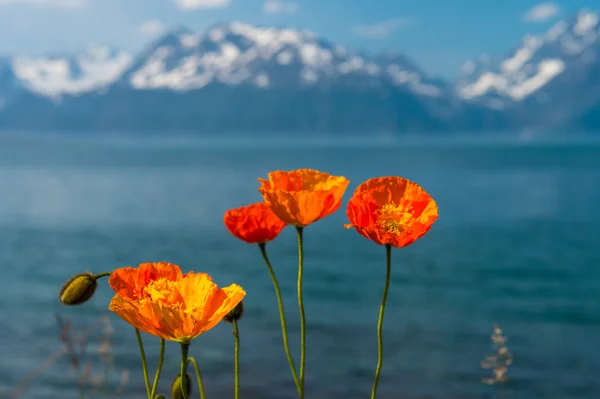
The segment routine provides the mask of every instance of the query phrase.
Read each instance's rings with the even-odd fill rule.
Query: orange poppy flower
[[[276,238],[286,225],[286,224],[276,216],[267,204],[263,203],[257,203],[229,210],[224,214],[224,222],[226,227],[232,235],[250,244],[259,244],[268,242]]]
[[[241,287],[235,284],[219,289],[208,274],[188,272],[185,276],[177,265],[162,262],[140,264],[138,268],[127,267],[114,270],[109,279],[109,284],[116,293],[108,308],[134,327],[149,334],[168,340],[188,344],[192,339],[216,326],[243,298],[246,293]]]
[[[288,224],[304,227],[329,215],[339,209],[343,195],[350,181],[342,176],[337,176],[311,169],[299,169],[292,171],[281,171],[269,172],[267,180],[258,178],[261,185],[259,190],[264,200],[281,220]]]
[[[404,247],[410,245],[425,234],[431,227],[438,217],[438,208],[435,202],[425,190],[415,183],[400,177],[381,177],[368,180],[357,187],[347,206],[347,214],[350,224],[344,226],[347,228],[354,227],[358,233],[381,245],[389,244],[395,247]]]

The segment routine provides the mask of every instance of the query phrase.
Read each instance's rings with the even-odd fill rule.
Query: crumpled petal
[[[188,342],[212,328],[243,299],[246,293],[241,287],[235,284],[224,288],[219,288],[208,274],[188,272],[185,276],[181,272],[179,266],[168,263],[145,263],[136,268],[127,267],[115,270],[108,281],[115,294],[108,308],[125,321],[141,331],[168,340],[179,342]]]
[[[259,190],[266,204],[268,204],[277,217],[287,224],[304,227],[317,221],[331,214],[339,209],[343,195],[350,181],[342,176],[337,176],[311,169],[299,169],[292,171],[280,171],[270,172],[268,179],[259,179],[261,186]]]
[[[390,244],[395,247],[404,247],[411,244],[428,232],[438,217],[438,209],[437,205],[430,195],[417,184],[404,178],[391,176],[370,179],[358,186],[348,204],[346,211],[350,224],[344,226],[348,228],[353,227],[358,233],[380,245]],[[403,228],[397,231],[387,229],[380,223],[382,219],[382,213],[386,208],[398,213],[397,222]],[[385,220],[394,220],[393,211],[391,215],[387,215]]]

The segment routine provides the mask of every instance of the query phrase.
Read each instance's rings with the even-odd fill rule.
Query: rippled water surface
[[[420,183],[438,202],[441,216],[428,235],[409,248],[393,250],[393,273],[385,324],[385,360],[378,398],[489,398],[498,393],[479,381],[490,374],[479,363],[491,350],[490,334],[495,321],[504,329],[514,360],[504,395],[515,398],[597,399],[600,393],[600,145],[596,143],[484,143],[474,144],[396,143],[343,145],[330,142],[317,145],[276,143],[229,145],[227,141],[152,141],[104,139],[0,139],[0,305],[4,322],[0,332],[0,393],[7,392],[61,346],[57,338],[56,311],[80,328],[104,315],[112,293],[104,282],[93,302],[69,310],[58,305],[57,293],[66,277],[83,270],[104,271],[119,266],[162,260],[180,264],[184,270],[208,271],[219,284],[239,283],[247,290],[246,313],[240,324],[243,398],[290,399],[296,396],[282,348],[274,293],[258,248],[233,239],[223,226],[222,217],[226,209],[261,200],[257,179],[271,170],[309,167],[347,176],[351,181],[345,200],[359,183],[372,176],[401,175]],[[344,209],[305,229],[305,301],[308,323],[307,398],[368,398],[376,361],[375,327],[384,277],[385,250],[342,226],[346,221]],[[201,364],[209,398],[232,397],[233,343],[229,325],[220,325],[192,344],[191,353]],[[298,318],[295,300],[296,254],[295,230],[287,229],[267,247],[285,295],[292,346],[297,349]],[[116,367],[133,370],[125,394],[110,397],[145,398],[134,330],[111,313],[112,343]],[[77,398],[70,361],[63,357],[27,390],[27,399]],[[169,343],[160,391],[165,393],[178,368],[178,346]],[[157,339],[144,338],[152,371],[157,359]],[[92,339],[88,352],[93,355],[98,339]]]

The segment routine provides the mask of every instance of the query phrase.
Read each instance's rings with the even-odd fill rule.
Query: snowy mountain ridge
[[[441,89],[428,81],[422,72],[392,59],[386,63],[347,51],[344,47],[334,45],[318,37],[315,33],[268,27],[258,27],[238,22],[213,27],[204,35],[184,32],[178,35],[179,43],[174,43],[173,36],[162,40],[141,67],[133,73],[130,80],[131,85],[137,89],[165,88],[175,90],[191,90],[201,88],[212,83],[219,83],[227,85],[250,84],[260,88],[339,84],[341,80],[352,78],[354,83],[369,86],[388,84],[396,86],[405,86],[416,94],[438,96],[442,94]]]
[[[160,37],[136,55],[100,44],[74,54],[31,57],[0,57],[0,129],[125,129],[202,129],[206,131],[286,130],[305,131],[369,131],[373,129],[395,132],[448,131],[545,131],[552,129],[600,130],[600,16],[593,11],[582,10],[571,18],[557,23],[543,34],[526,35],[516,47],[503,58],[484,54],[464,64],[459,78],[454,82],[447,82],[429,75],[404,55],[395,53],[369,54],[351,50],[331,42],[311,32],[235,22],[218,24],[201,33],[178,27]]]
[[[324,86],[339,84],[366,88],[390,86],[411,91],[417,95],[432,96],[443,96],[443,89],[410,63],[403,62],[403,57],[369,57],[330,43],[311,32],[280,28],[255,26],[239,22],[216,25],[205,33],[196,33],[184,28],[177,29],[161,37],[139,57],[104,46],[95,46],[73,56],[33,57],[15,57],[11,63],[13,73],[20,84],[29,91],[42,96],[55,97],[101,91],[118,81],[136,90],[164,89],[178,91],[198,90],[210,84],[237,85],[251,85],[257,88]]]
[[[543,35],[528,35],[524,37],[520,46],[503,59],[494,62],[487,59],[484,63],[480,60],[470,61],[463,66],[462,75],[456,86],[457,95],[467,101],[478,101],[491,107],[500,109],[512,103],[522,101],[537,93],[547,85],[570,69],[575,69],[598,64],[600,55],[600,17],[596,12],[581,10],[573,19],[558,22]]]

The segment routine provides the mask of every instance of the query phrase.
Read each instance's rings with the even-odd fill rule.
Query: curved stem
[[[160,348],[159,359],[155,376],[150,396],[152,399],[156,395],[156,391],[157,389],[163,363],[164,358],[165,346],[165,341],[162,337],[160,340]]]
[[[181,387],[182,397],[185,399],[189,399],[188,393],[185,388],[186,371],[187,367],[188,359],[189,343],[181,343],[181,365],[180,369],[181,383]]]
[[[239,344],[240,346],[239,339],[239,331],[237,322],[234,318],[232,321],[233,327],[233,333],[235,342],[234,355],[234,398],[239,399]]]
[[[140,351],[141,358],[142,362],[143,374],[146,388],[148,397],[150,399],[152,399],[150,395],[151,390],[150,389],[149,379],[148,374],[147,362],[145,353],[141,336],[140,331],[136,328],[135,330],[138,344]]]
[[[195,370],[196,375],[199,388],[200,394],[201,399],[205,399],[205,395],[203,383],[201,375],[196,359],[193,357],[188,357],[188,362],[192,363],[193,366]]]
[[[113,273],[111,272],[104,272],[102,273],[98,273],[100,274],[93,275],[93,278],[97,280],[103,277],[107,277],[111,275]]]
[[[166,399],[166,397],[164,395],[160,394],[158,395],[153,399]]]
[[[384,315],[390,281],[391,271],[391,245],[386,243],[386,274],[385,283],[379,315],[377,327],[378,349],[378,361],[371,395],[371,399],[375,399],[377,393],[378,383],[383,362],[383,344],[382,331]]]
[[[290,351],[285,317],[284,308],[281,292],[277,279],[268,257],[266,251],[266,247],[265,243],[261,243],[259,246],[264,260],[272,280],[277,299],[279,311],[282,333],[284,348],[292,374],[294,382],[299,393],[300,393],[300,387],[298,377],[292,356]]]
[[[303,226],[296,226],[298,242],[298,280],[297,284],[298,302],[300,317],[301,339],[301,356],[300,363],[299,386],[300,384],[299,395],[300,399],[304,399],[304,383],[305,365],[306,343],[306,323],[302,291],[303,267]]]

